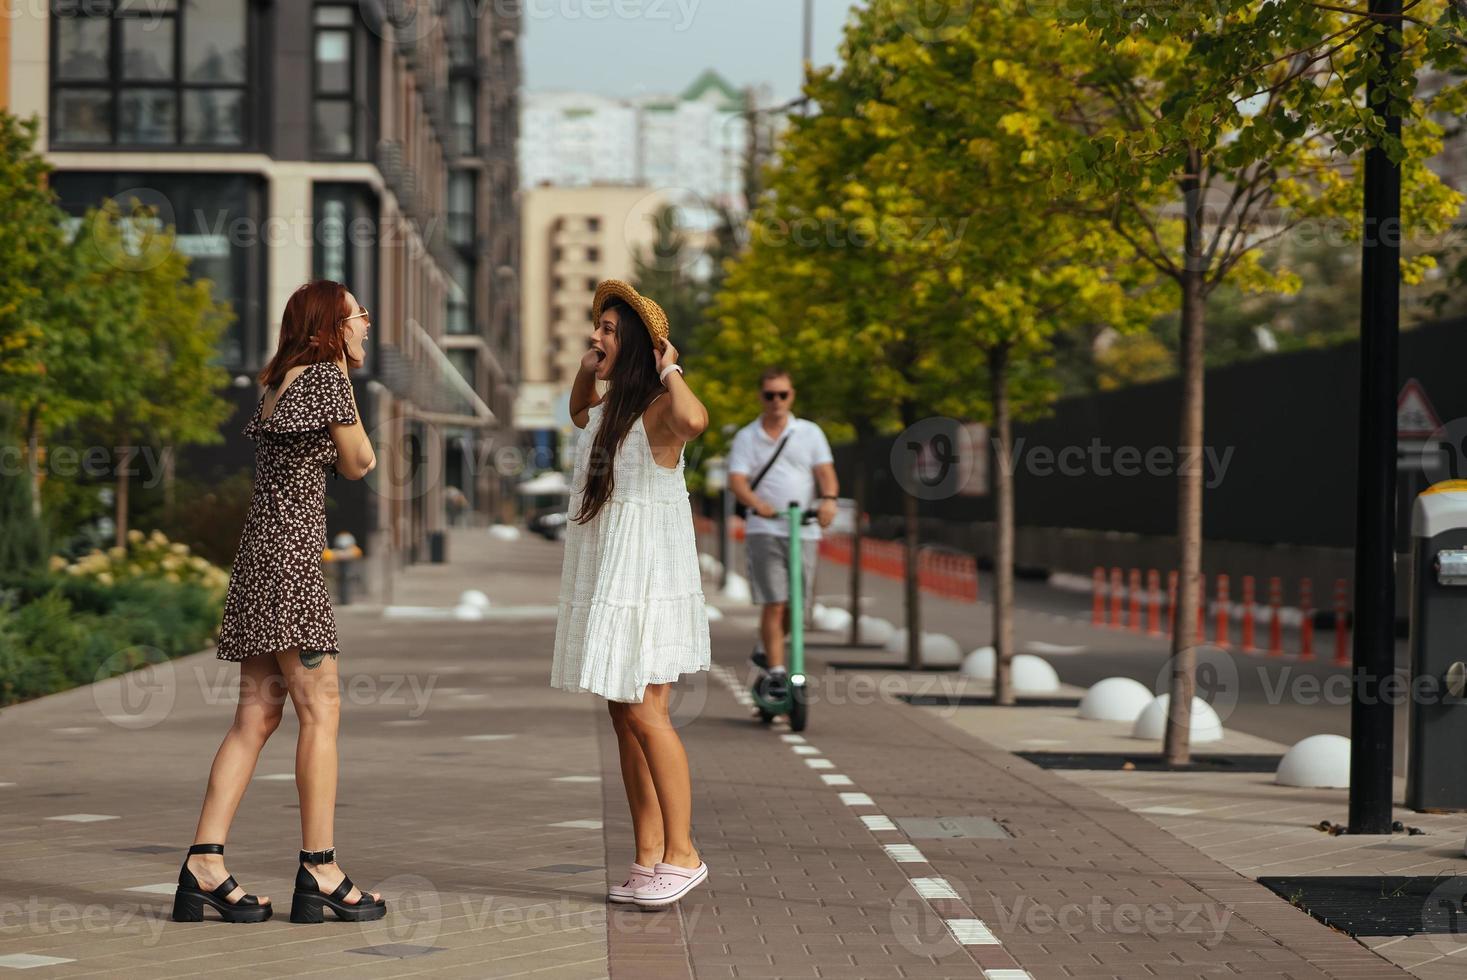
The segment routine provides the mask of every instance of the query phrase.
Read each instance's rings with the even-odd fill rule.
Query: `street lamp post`
[[[1395,664],[1394,496],[1397,482],[1396,410],[1400,228],[1400,169],[1377,144],[1365,153],[1357,493],[1350,783],[1348,829],[1353,834],[1385,834],[1392,830],[1394,708],[1382,694],[1383,681],[1393,673]],[[1387,99],[1374,100],[1388,91],[1397,66],[1398,45],[1389,34],[1400,27],[1401,0],[1369,0],[1370,17],[1388,27],[1378,38],[1381,71],[1368,82],[1367,102],[1382,119],[1387,134],[1399,138],[1402,123]]]

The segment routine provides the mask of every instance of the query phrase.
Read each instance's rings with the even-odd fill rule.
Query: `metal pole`
[[[806,71],[813,61],[813,0],[804,0],[803,9],[802,44],[801,86],[803,86]],[[802,105],[801,111],[804,116],[809,114],[809,106],[808,102]]]
[[[1373,146],[1366,151],[1364,166],[1364,229],[1361,307],[1360,379],[1354,608],[1353,691],[1351,710],[1351,759],[1348,831],[1359,834],[1386,834],[1392,829],[1394,707],[1382,694],[1382,682],[1395,668],[1394,496],[1397,478],[1395,415],[1399,302],[1400,172],[1383,149]],[[1375,103],[1376,92],[1384,92],[1396,71],[1398,46],[1385,33],[1379,37],[1381,73],[1368,84],[1367,103],[1382,117],[1386,132],[1399,138],[1402,122],[1385,101]],[[1401,0],[1370,0],[1369,15],[1395,30],[1400,26]]]

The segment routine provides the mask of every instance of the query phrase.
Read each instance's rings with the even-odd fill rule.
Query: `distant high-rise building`
[[[747,132],[745,96],[710,69],[679,95],[618,99],[594,94],[551,92],[526,94],[523,99],[520,151],[521,187],[557,186],[632,185],[683,192],[682,196],[700,198],[706,206],[742,210]]]

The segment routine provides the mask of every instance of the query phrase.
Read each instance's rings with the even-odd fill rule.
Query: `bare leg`
[[[334,846],[334,813],[336,801],[338,762],[337,739],[340,710],[340,695],[336,657],[329,655],[322,657],[292,649],[276,655],[299,720],[299,734],[296,753],[295,774],[300,803],[303,850],[323,850]],[[323,890],[329,893],[340,883],[345,873],[334,863],[308,866]],[[360,891],[354,888],[344,900],[354,903],[360,898]]]
[[[785,633],[788,616],[788,605],[784,603],[769,603],[761,607],[761,636],[769,667],[785,666]]]
[[[275,657],[265,654],[250,657],[240,662],[239,694],[234,719],[215,756],[193,843],[226,843],[232,822],[252,776],[264,745],[280,723],[284,702],[284,679],[277,671]],[[229,876],[222,855],[190,855],[187,865],[206,891],[218,886]],[[236,901],[246,893],[241,886],[233,890],[225,901]],[[269,900],[261,896],[262,905]]]
[[[628,705],[631,727],[642,748],[655,789],[656,797],[660,808],[665,839],[662,861],[681,867],[696,867],[701,861],[691,841],[691,794],[689,769],[685,750],[676,729],[670,721],[668,708],[670,684],[652,684],[646,686],[643,702]]]
[[[636,863],[649,867],[662,859],[664,850],[663,820],[654,783],[641,744],[633,730],[630,715],[631,704],[608,701],[608,708],[617,737],[622,776],[632,818],[636,848]]]

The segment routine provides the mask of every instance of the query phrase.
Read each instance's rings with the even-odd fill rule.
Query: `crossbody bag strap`
[[[783,438],[770,458],[756,476],[750,485],[750,490],[755,489],[764,476],[772,466],[793,434],[793,430]]]

